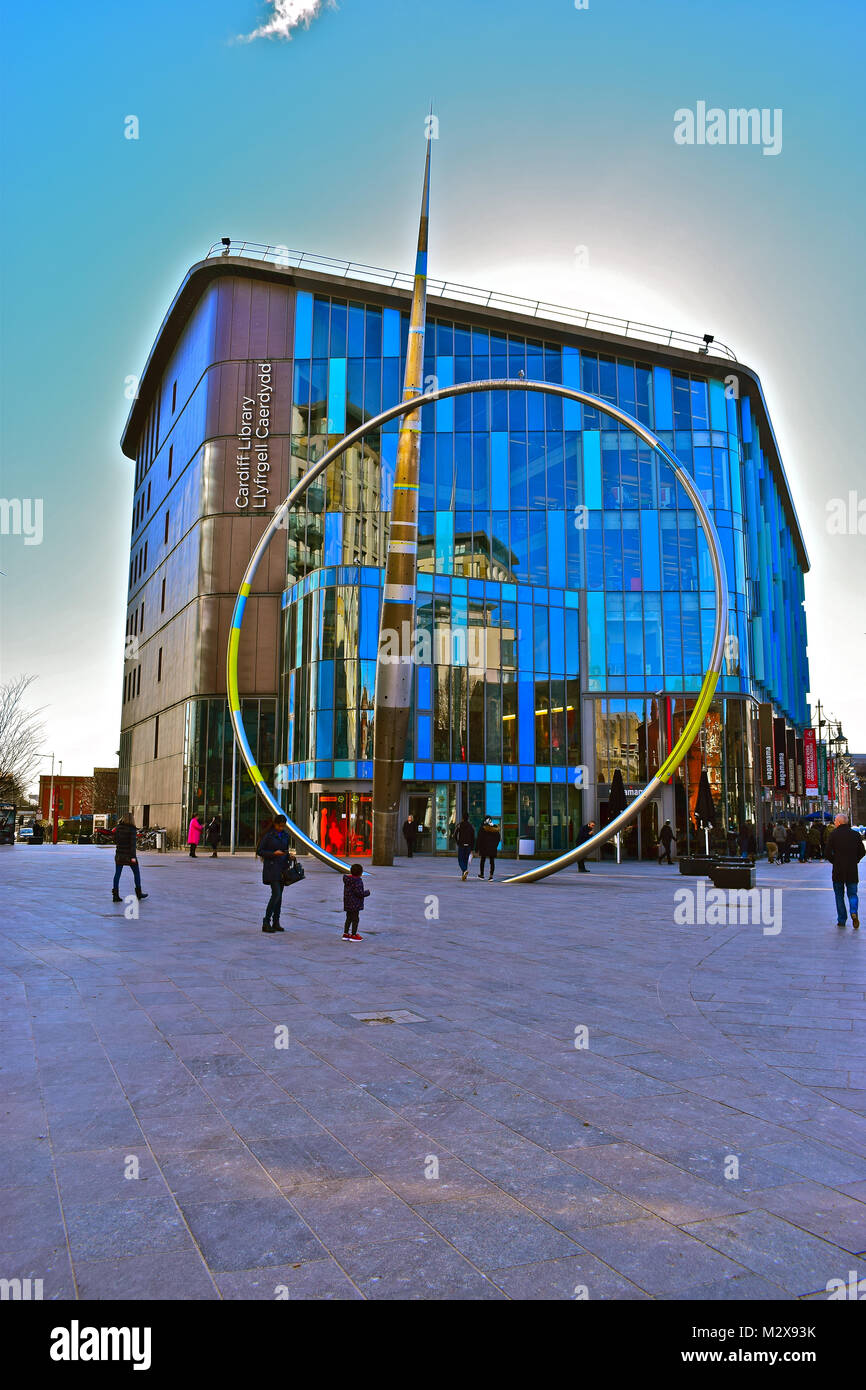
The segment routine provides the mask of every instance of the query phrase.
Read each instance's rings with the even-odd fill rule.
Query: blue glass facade
[[[502,814],[502,788],[562,788],[562,795],[536,791],[538,819],[559,840],[584,807],[575,791],[583,766],[594,784],[607,782],[600,733],[625,720],[633,735],[621,737],[613,757],[638,783],[679,726],[708,663],[715,612],[710,559],[692,507],[669,468],[631,433],[595,410],[537,394],[493,391],[424,407],[420,473],[418,630],[431,638],[419,644],[407,779],[423,783],[470,783],[482,788],[487,813]],[[727,707],[740,703],[739,721],[748,726],[747,698],[769,701],[796,726],[807,720],[803,570],[748,396],[734,390],[721,362],[669,366],[529,336],[521,325],[512,331],[428,316],[425,373],[428,385],[509,376],[568,383],[619,406],[656,431],[696,479],[722,539],[730,593],[728,655],[713,710],[722,729]],[[373,693],[383,558],[399,422],[394,421],[343,457],[311,491],[289,526],[284,638],[281,748],[289,782],[371,778]],[[292,455],[297,475],[345,431],[400,400],[408,317],[397,309],[299,292],[294,337]],[[751,760],[740,753],[734,819],[755,814]],[[449,655],[436,635],[463,631],[467,640]],[[716,790],[724,798],[728,752],[721,749]],[[484,633],[484,657],[472,659],[472,632]],[[580,701],[595,696],[594,717],[582,718]],[[643,766],[631,755],[643,743]]]
[[[405,772],[406,796],[430,830],[429,848],[449,849],[447,824],[461,809],[500,816],[506,849],[525,839],[538,854],[566,848],[587,816],[603,819],[610,778],[618,767],[632,790],[655,773],[687,720],[708,660],[715,596],[706,551],[692,508],[668,468],[627,429],[574,402],[516,391],[470,395],[423,408],[420,471],[415,690]],[[314,460],[352,428],[400,400],[408,324],[408,297],[400,290],[226,256],[194,266],[182,284],[152,350],[124,436],[124,451],[136,461],[127,632],[140,645],[124,672],[123,761],[130,803],[180,828],[198,799],[234,824],[243,844],[255,833],[253,809],[227,780],[224,666],[225,636],[240,578],[264,519]],[[758,704],[799,732],[808,721],[803,573],[808,563],[760,385],[749,369],[708,353],[612,337],[468,303],[429,304],[424,371],[427,386],[524,375],[585,390],[633,415],[661,435],[697,481],[722,537],[730,594],[725,667],[702,736],[626,852],[643,852],[663,814],[685,835],[701,768],[706,766],[727,827],[763,819],[757,732]],[[341,821],[354,827],[341,846],[364,853],[368,840],[379,610],[399,428],[394,420],[347,451],[292,512],[254,586],[240,652],[244,720],[253,743],[265,731],[260,756],[300,824],[338,849]],[[238,494],[238,429],[263,362],[273,377],[266,498],[257,514]]]

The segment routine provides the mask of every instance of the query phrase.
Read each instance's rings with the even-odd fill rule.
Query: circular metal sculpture
[[[276,531],[283,529],[291,508],[323,472],[353,444],[390,420],[452,396],[494,391],[522,391],[554,395],[594,409],[624,425],[659,454],[671,468],[694,507],[708,546],[714,579],[716,614],[710,661],[691,714],[677,742],[654,777],[626,809],[584,843],[553,860],[506,879],[506,883],[531,882],[557,872],[584,859],[630,824],[680,765],[698,733],[714,694],[723,659],[727,620],[728,596],[724,565],[718,533],[694,481],[674,455],[652,431],[624,411],[585,392],[551,382],[505,379],[459,383],[401,402],[366,421],[345,436],[309,468],[276,511],[251,555],[235,604],[227,652],[227,682],[231,722],[241,755],[256,789],[274,813],[286,814],[257,766],[242,723],[238,685],[238,651],[245,606],[261,558]],[[322,862],[343,873],[348,865],[318,845],[287,817],[292,835]]]

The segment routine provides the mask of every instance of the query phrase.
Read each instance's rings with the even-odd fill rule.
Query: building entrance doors
[[[357,858],[367,857],[371,854],[372,832],[371,794],[357,791],[322,792],[318,799],[319,843],[331,852],[340,857]]]
[[[428,792],[410,792],[408,796],[408,813],[412,815],[418,828],[414,849],[414,853],[431,851],[433,847],[432,822],[433,814],[431,799]]]
[[[454,849],[451,834],[452,827],[456,827],[458,818],[457,791],[456,784],[448,783],[435,785],[435,852],[446,853]]]
[[[622,832],[620,852],[622,860],[634,860],[651,859],[655,857],[658,833],[660,827],[661,800],[654,797],[642,810],[638,820],[630,825]],[[599,821],[602,826],[606,825],[611,818],[607,787],[599,799]],[[616,846],[614,841],[609,841],[600,851],[602,859],[616,859]],[[627,798],[638,793],[627,791]]]

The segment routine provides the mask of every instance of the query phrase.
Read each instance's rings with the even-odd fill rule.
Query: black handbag
[[[304,879],[305,873],[303,866],[299,863],[297,859],[292,859],[290,863],[283,869],[280,880],[283,886],[289,886]]]

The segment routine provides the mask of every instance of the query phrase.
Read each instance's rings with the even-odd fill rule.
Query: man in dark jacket
[[[221,835],[221,820],[218,815],[214,815],[206,829],[206,839],[211,848],[212,852],[211,857],[218,857],[217,853]]]
[[[799,862],[805,863],[807,856],[807,827],[802,820],[797,822],[796,829],[798,844]]]
[[[475,832],[467,813],[464,813],[462,820],[457,827],[455,836],[457,845],[458,861],[463,881],[467,879],[470,856],[475,846]]]
[[[402,831],[407,847],[407,853],[409,858],[413,857],[418,831],[418,827],[412,814],[409,814],[402,827]]]
[[[279,813],[265,832],[255,852],[263,861],[262,882],[272,889],[262,924],[262,931],[268,933],[284,932],[280,924],[280,918],[283,888],[282,876],[289,863],[289,838],[285,816]]]
[[[825,844],[825,857],[832,863],[832,882],[837,910],[837,926],[844,928],[847,922],[847,912],[845,898],[847,892],[853,928],[859,930],[858,899],[859,862],[866,852],[860,835],[850,827],[847,816],[840,814],[835,817],[834,827]]]
[[[142,891],[139,865],[137,855],[137,831],[133,818],[130,814],[125,814],[120,820],[115,832],[115,870],[112,894],[112,900],[117,903],[122,901],[119,891],[119,886],[122,868],[128,865],[133,870],[136,897],[141,900],[149,896]]]
[[[667,864],[672,864],[671,849],[674,838],[670,820],[666,820],[659,834],[659,841],[662,851],[659,855],[658,859],[659,865],[666,860]]]
[[[578,846],[589,840],[593,834],[595,829],[595,821],[590,821],[581,828],[576,844]],[[584,873],[590,872],[586,866],[585,861],[581,860],[578,865],[579,872]]]
[[[478,878],[483,880],[484,874],[485,861],[489,859],[490,869],[488,882],[493,879],[495,866],[495,858],[500,838],[500,833],[490,817],[486,817],[478,833],[476,846],[480,861]]]

